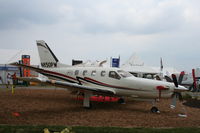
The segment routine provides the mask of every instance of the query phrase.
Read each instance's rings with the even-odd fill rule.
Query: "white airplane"
[[[131,97],[137,100],[152,101],[152,106],[151,111],[155,113],[159,111],[155,104],[156,101],[161,98],[169,98],[173,96],[173,105],[175,108],[177,96],[180,96],[180,92],[189,90],[182,86],[178,85],[177,81],[176,76],[173,76],[174,83],[167,82],[148,79],[139,78],[135,77],[130,73],[117,68],[92,67],[69,66],[60,63],[54,54],[48,46],[43,40],[37,41],[37,44],[42,68],[39,68],[31,66],[24,65],[17,63],[10,63],[13,65],[30,69],[44,75],[49,78],[33,77],[19,77],[19,79],[27,81],[32,81],[39,82],[51,85],[69,89],[73,92],[79,92],[84,94],[83,105],[84,107],[89,108],[91,107],[90,98],[91,96],[95,95],[112,96],[121,97],[120,101],[123,102],[122,98],[127,97]]]

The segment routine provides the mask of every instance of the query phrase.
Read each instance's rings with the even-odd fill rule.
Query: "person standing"
[[[17,79],[16,72],[12,75],[12,81],[14,89],[17,83]]]
[[[7,76],[7,85],[6,83],[7,89],[9,87],[12,82],[12,77],[10,73],[8,73]]]
[[[1,75],[0,78],[1,84],[3,84],[3,81]]]

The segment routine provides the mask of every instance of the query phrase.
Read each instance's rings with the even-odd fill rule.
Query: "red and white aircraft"
[[[118,68],[91,67],[70,66],[66,65],[60,63],[54,54],[48,46],[43,40],[38,40],[37,43],[42,68],[32,67],[34,66],[28,66],[17,63],[10,63],[13,65],[30,69],[44,75],[49,78],[33,77],[24,77],[18,78],[27,81],[32,81],[39,82],[68,89],[74,92],[80,92],[84,94],[83,106],[89,108],[91,104],[90,103],[90,97],[94,95],[100,95],[121,97],[122,98],[127,97],[131,97],[137,100],[152,101],[153,105],[151,109],[152,112],[159,112],[158,108],[155,105],[155,101],[161,98],[169,98],[174,96],[173,101],[173,105],[176,106],[176,97],[180,95],[180,92],[189,90],[184,87],[179,85],[175,76],[173,78],[174,83],[165,82],[163,81],[159,81],[148,79],[139,78],[135,77],[131,74]],[[121,102],[124,101],[120,98]]]

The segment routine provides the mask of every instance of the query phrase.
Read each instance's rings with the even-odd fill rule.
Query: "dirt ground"
[[[131,127],[200,127],[200,108],[196,107],[192,101],[185,102],[184,105],[178,102],[177,108],[173,110],[169,108],[170,100],[161,100],[157,105],[161,112],[160,114],[154,114],[150,112],[152,104],[148,102],[140,102],[131,100],[127,100],[125,104],[119,104],[116,102],[92,102],[93,108],[91,109],[86,109],[82,107],[82,101],[76,100],[76,96],[65,90],[57,89],[21,89],[17,88],[15,94],[11,94],[11,90],[0,90],[0,124],[6,124],[29,125],[57,125],[80,126],[103,126],[110,127],[108,126]],[[178,114],[182,112],[182,106],[186,109],[188,117],[186,118],[179,117]],[[194,103],[198,105],[200,101]],[[187,106],[185,105],[193,105],[193,107]]]

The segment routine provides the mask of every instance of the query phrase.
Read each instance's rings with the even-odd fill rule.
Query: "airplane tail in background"
[[[45,41],[41,40],[37,40],[36,42],[37,44],[39,54],[41,65],[41,66],[45,68],[52,68],[66,66],[68,65],[60,64],[58,59],[57,58],[51,50]]]

